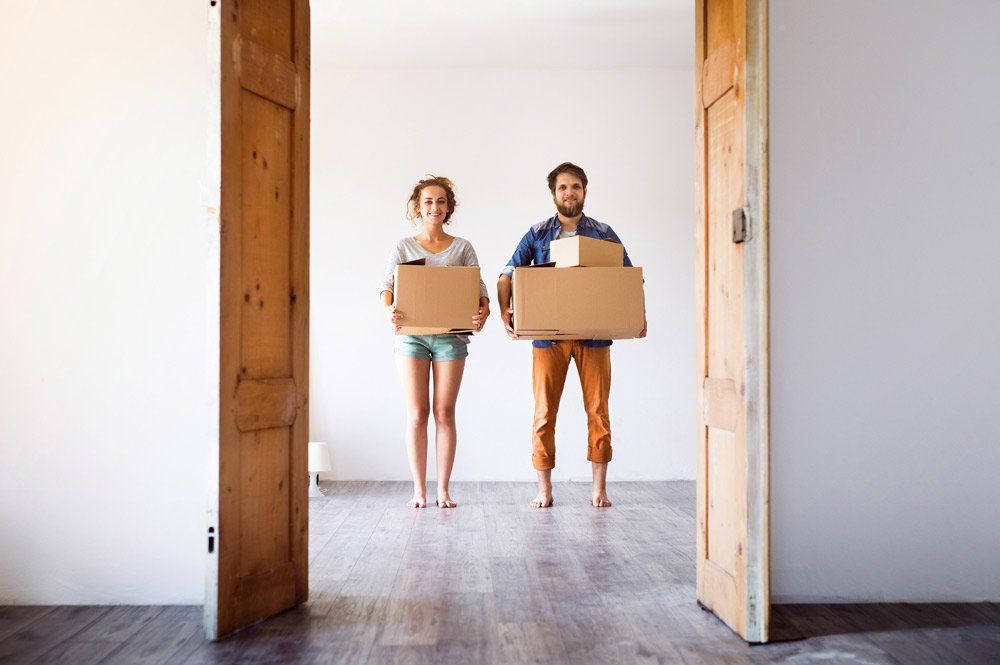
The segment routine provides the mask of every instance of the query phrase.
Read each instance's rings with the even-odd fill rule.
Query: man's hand
[[[509,338],[515,340],[519,338],[515,333],[513,326],[512,319],[514,311],[512,307],[507,307],[502,312],[502,319]]]
[[[486,321],[490,314],[490,309],[488,304],[484,304],[479,309],[477,315],[472,317],[474,332],[481,332]]]
[[[393,326],[395,334],[401,331],[401,322],[403,318],[403,314],[396,311],[396,305],[392,304],[384,307],[385,314],[390,323]]]

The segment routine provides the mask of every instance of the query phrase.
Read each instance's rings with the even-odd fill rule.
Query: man
[[[532,461],[538,475],[539,491],[531,506],[541,508],[549,507],[553,504],[551,472],[555,465],[555,422],[570,360],[574,359],[579,374],[588,421],[588,460],[592,462],[593,486],[591,501],[594,507],[611,507],[606,488],[607,467],[612,457],[608,403],[611,377],[610,340],[534,340],[533,345],[533,387],[535,402]],[[499,279],[498,295],[503,321],[509,337],[517,339],[512,323],[512,275],[515,267],[549,262],[551,241],[576,235],[622,242],[612,228],[582,214],[589,180],[580,166],[566,162],[556,167],[548,176],[548,183],[557,211],[556,215],[531,227],[521,240]],[[624,266],[632,266],[628,253],[624,251]],[[647,335],[645,325],[639,337]]]

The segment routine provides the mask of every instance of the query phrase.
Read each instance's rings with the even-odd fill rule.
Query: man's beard
[[[581,200],[574,204],[570,207],[564,204],[557,203],[557,211],[564,217],[571,218],[581,214],[585,203]]]

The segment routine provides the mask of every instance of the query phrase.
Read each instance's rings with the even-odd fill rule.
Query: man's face
[[[560,214],[565,217],[574,217],[582,213],[586,195],[582,180],[572,174],[562,173],[557,176],[553,198]]]

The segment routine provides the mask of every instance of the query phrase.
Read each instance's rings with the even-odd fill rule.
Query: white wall
[[[0,162],[0,364],[0,603],[199,603],[203,593],[206,454],[214,412],[207,404],[210,345],[207,336],[208,235],[198,184],[206,163],[206,3],[102,3],[100,13],[87,3],[44,3],[6,0],[0,18],[0,141],[5,159]]]
[[[396,239],[414,232],[403,220],[404,204],[415,181],[428,172],[448,176],[456,182],[459,205],[451,231],[474,242],[491,294],[499,272],[528,226],[555,213],[544,178],[553,166],[569,159],[586,168],[590,181],[586,212],[618,230],[635,264],[645,267],[649,339],[616,342],[613,347],[612,431],[615,456],[609,479],[693,478],[695,467],[693,365],[693,194],[692,71],[688,69],[369,69],[333,68],[313,60],[311,437],[331,442],[335,479],[409,479],[403,436],[404,407],[393,358],[392,335],[377,303],[386,258]],[[459,403],[459,443],[454,480],[530,480],[535,475],[530,463],[531,396],[529,343],[508,341],[495,311],[484,334],[473,339]],[[590,478],[585,456],[586,428],[575,370],[571,369],[559,419],[557,480]]]
[[[942,3],[931,0],[887,2],[771,0],[770,102],[771,106],[772,460],[773,590],[777,601],[864,600],[1000,600],[1000,435],[998,379],[1000,375],[1000,269],[998,265],[997,186],[1000,181],[1000,93],[998,86],[1000,4],[987,0]]]
[[[200,189],[206,166],[206,4],[104,2],[100,10],[19,0],[4,4],[0,26],[0,142],[7,157],[0,165],[0,365],[4,369],[0,420],[0,603],[200,603],[203,592],[206,470],[215,428],[211,294],[214,229],[207,222]],[[586,165],[593,179],[589,212],[619,228],[636,260],[647,267],[651,339],[616,345],[614,415],[617,477],[692,477],[691,379],[690,70],[548,71],[485,69],[446,73],[443,114],[421,110],[414,101],[421,88],[408,72],[324,71],[320,58],[314,63],[313,152],[313,419],[317,436],[332,440],[340,477],[404,478],[399,387],[392,366],[391,338],[376,309],[376,286],[388,248],[403,233],[402,204],[414,179],[430,169],[456,178],[462,205],[454,231],[475,241],[488,274],[497,271],[527,225],[551,213],[543,178],[554,163],[570,157]],[[464,392],[457,478],[528,478],[529,349],[504,340],[494,319],[489,334],[475,341]],[[583,476],[583,416],[561,422],[561,478]],[[567,414],[582,414],[573,378],[564,402]],[[571,437],[581,442],[574,456],[564,443]],[[567,93],[579,102],[563,113]]]

